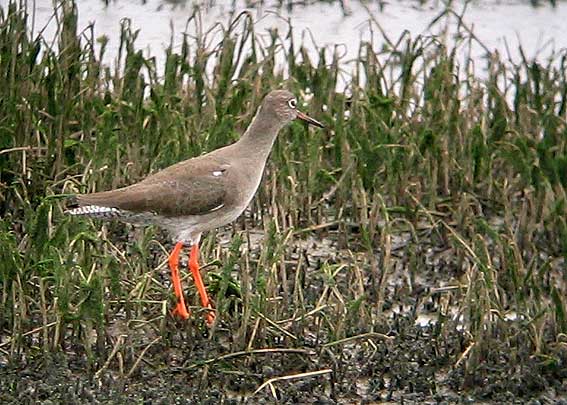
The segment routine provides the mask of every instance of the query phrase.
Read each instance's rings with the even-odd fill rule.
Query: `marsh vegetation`
[[[336,91],[342,64],[340,53],[321,47],[317,63],[288,32],[274,32],[260,42],[250,14],[241,14],[228,26],[215,28],[222,40],[212,45],[206,38],[185,36],[181,49],[167,49],[163,72],[136,47],[136,34],[124,20],[116,66],[103,66],[106,38],[96,38],[91,27],[79,32],[76,5],[61,2],[57,10],[57,44],[31,35],[25,3],[11,2],[0,14],[0,403],[63,402],[239,403],[245,398],[257,403],[396,401],[463,403],[527,401],[533,397],[545,404],[567,396],[567,191],[567,54],[564,50],[543,63],[526,59],[514,65],[491,53],[483,60],[458,61],[456,48],[448,48],[435,38],[403,36],[380,45],[362,42],[346,93]],[[128,185],[159,169],[234,141],[248,124],[264,94],[281,86],[296,93],[304,110],[327,125],[325,131],[314,131],[297,122],[282,131],[273,151],[263,184],[245,216],[229,227],[207,235],[201,246],[204,275],[218,311],[217,323],[210,330],[204,325],[193,284],[185,282],[195,313],[189,322],[178,322],[168,313],[173,301],[166,263],[170,242],[159,230],[73,219],[63,215],[68,195]]]

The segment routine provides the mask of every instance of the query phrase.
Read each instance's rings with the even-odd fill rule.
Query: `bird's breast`
[[[238,198],[237,205],[242,206],[244,210],[249,204],[253,198],[257,191],[261,182],[263,174],[264,165],[262,165],[261,168],[251,167],[247,168],[251,170],[245,170],[240,174],[240,178],[238,182],[237,190]]]

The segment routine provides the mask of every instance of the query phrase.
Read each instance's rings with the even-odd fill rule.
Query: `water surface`
[[[106,5],[101,0],[81,0],[78,4],[80,30],[94,22],[96,36],[106,35],[109,39],[105,63],[112,64],[117,56],[121,21],[125,18],[131,19],[133,28],[140,30],[136,44],[149,56],[155,56],[159,67],[163,66],[164,50],[173,39],[174,48],[179,48],[183,32],[195,35],[200,31],[205,32],[219,23],[226,27],[234,17],[243,11],[248,11],[255,21],[257,32],[268,40],[268,30],[276,28],[284,37],[292,23],[295,40],[303,43],[311,52],[313,58],[317,58],[316,47],[326,46],[330,49],[339,45],[346,71],[350,71],[347,61],[356,58],[361,41],[372,41],[377,52],[386,44],[379,27],[393,43],[406,31],[414,38],[420,35],[429,36],[443,34],[441,38],[451,47],[458,41],[464,49],[463,35],[455,35],[459,31],[469,38],[468,29],[474,33],[471,56],[480,65],[487,51],[497,50],[503,58],[516,62],[520,61],[520,44],[528,58],[537,58],[543,61],[555,51],[567,48],[567,36],[561,33],[567,19],[567,6],[560,2],[555,8],[546,2],[535,8],[527,1],[475,1],[466,5],[463,1],[452,1],[452,8],[458,15],[464,13],[463,21],[467,29],[458,28],[458,20],[455,16],[442,18],[430,25],[446,8],[443,2],[432,1],[422,5],[415,1],[369,2],[347,1],[350,13],[346,15],[339,2],[316,2],[307,6],[277,7],[277,1],[267,1],[259,7],[246,7],[252,2],[239,0],[231,3],[209,1],[201,2],[187,1],[165,2],[161,0],[115,0]],[[56,31],[51,0],[38,0],[28,5],[31,11],[35,3],[34,32],[42,30],[46,38],[53,39]],[[197,4],[201,11],[199,24],[187,23]],[[217,34],[209,36],[210,45],[215,45],[221,37]],[[0,5],[6,7],[8,0],[0,0]],[[462,50],[461,59],[469,53]]]

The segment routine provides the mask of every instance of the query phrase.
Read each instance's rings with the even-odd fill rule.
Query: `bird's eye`
[[[295,99],[290,99],[288,102],[289,107],[293,109],[295,109],[297,106],[297,100]]]

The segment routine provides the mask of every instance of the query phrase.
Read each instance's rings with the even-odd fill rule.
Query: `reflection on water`
[[[442,37],[450,45],[460,38],[456,35],[458,22],[454,16],[440,19],[430,27],[431,22],[443,12],[445,6],[442,2],[432,1],[422,5],[416,1],[370,2],[366,3],[352,0],[347,2],[350,13],[345,13],[340,2],[316,2],[307,6],[278,7],[279,0],[217,2],[209,0],[202,1],[118,0],[105,2],[100,0],[80,0],[78,4],[80,30],[94,21],[96,36],[106,35],[110,38],[105,62],[111,63],[117,55],[121,20],[126,17],[132,19],[132,28],[140,30],[136,44],[149,55],[156,56],[159,66],[165,50],[173,37],[174,44],[179,44],[183,33],[195,34],[198,29],[205,32],[218,23],[226,27],[233,17],[246,9],[253,16],[258,34],[263,32],[266,42],[269,35],[266,30],[276,28],[281,33],[287,33],[290,21],[294,28],[294,36],[297,41],[302,41],[316,58],[315,45],[332,47],[339,45],[338,50],[344,53],[344,62],[357,56],[360,41],[372,41],[376,50],[380,50],[385,43],[379,28],[394,42],[407,30],[412,36],[438,34],[448,28]],[[496,2],[479,0],[469,4],[464,15],[464,22],[482,44],[473,43],[472,55],[475,60],[483,56],[486,50],[497,50],[506,59],[508,55],[516,62],[519,58],[519,43],[528,57],[545,57],[555,50],[567,47],[567,36],[561,34],[567,15],[567,6],[560,4],[554,8],[546,2],[535,8],[527,2],[514,0]],[[34,33],[41,30],[51,18],[53,11],[51,0],[36,0]],[[201,5],[200,24],[187,23],[197,3]],[[452,6],[456,14],[461,14],[466,6],[464,1],[453,1]],[[55,35],[55,24],[49,24],[43,34],[49,39]],[[213,45],[219,36],[210,35],[209,39]],[[5,8],[9,0],[0,0],[0,5]],[[252,4],[261,4],[253,8],[247,7]]]

